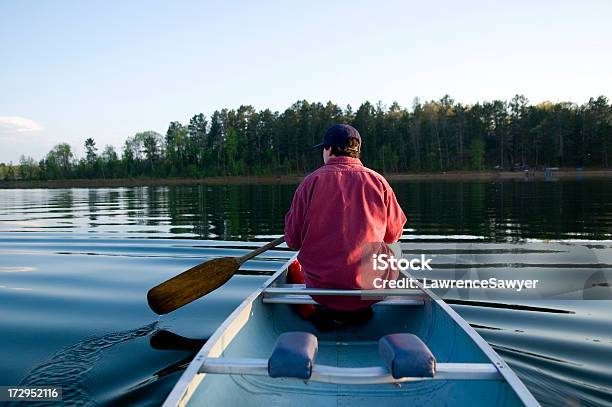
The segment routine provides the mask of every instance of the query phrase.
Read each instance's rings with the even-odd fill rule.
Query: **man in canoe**
[[[373,289],[371,267],[369,273],[364,273],[364,264],[371,264],[366,255],[377,250],[373,248],[398,241],[402,234],[406,218],[390,186],[383,176],[364,166],[359,159],[362,144],[359,132],[348,124],[337,124],[328,129],[322,142],[314,148],[322,148],[324,165],[306,177],[296,190],[289,212],[285,215],[285,239],[288,247],[300,251],[297,261],[289,268],[288,283],[304,283],[308,288]],[[332,330],[337,322],[349,324],[369,321],[372,316],[371,301],[365,301],[358,297],[318,296],[314,300],[321,306],[299,305],[300,316],[313,321],[320,330]]]

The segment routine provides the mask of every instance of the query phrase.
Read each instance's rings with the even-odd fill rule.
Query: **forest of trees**
[[[43,158],[39,160],[23,155],[18,164],[0,164],[0,176],[6,180],[40,180],[86,178],[173,177],[200,177],[224,175],[267,175],[304,174],[321,165],[321,155],[310,150],[311,146],[319,143],[328,126],[339,122],[350,123],[360,131],[363,140],[362,157],[364,164],[384,173],[403,172],[499,169],[509,170],[519,167],[568,166],[608,168],[612,148],[612,107],[606,97],[593,98],[581,106],[567,102],[530,105],[524,96],[517,95],[509,102],[499,100],[464,106],[447,96],[437,101],[422,102],[415,100],[411,110],[394,103],[389,106],[365,102],[356,110],[348,106],[344,109],[330,102],[326,104],[298,101],[283,112],[274,112],[268,109],[257,111],[251,106],[215,111],[209,118],[202,113],[193,116],[187,124],[172,121],[164,135],[151,131],[137,133],[126,140],[120,151],[109,145],[99,148],[95,140],[88,138],[84,141],[85,156],[77,159],[71,146],[65,143],[58,144]]]

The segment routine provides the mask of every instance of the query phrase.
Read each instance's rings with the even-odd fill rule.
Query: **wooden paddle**
[[[153,311],[160,315],[171,312],[207,294],[221,286],[226,282],[236,273],[240,266],[248,260],[284,242],[283,236],[241,257],[227,257],[210,260],[202,263],[164,282],[149,290],[147,297],[148,304]]]

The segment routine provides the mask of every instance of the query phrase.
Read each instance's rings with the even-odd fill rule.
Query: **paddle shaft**
[[[285,238],[286,237],[282,236],[278,238],[255,250],[245,255],[238,258],[237,260],[238,264],[242,265],[243,263],[252,258],[268,250],[285,242]]]

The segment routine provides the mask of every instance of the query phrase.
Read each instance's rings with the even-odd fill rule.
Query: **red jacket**
[[[406,218],[388,182],[379,174],[363,166],[359,159],[347,157],[331,157],[326,164],[307,176],[296,190],[291,207],[285,218],[285,239],[289,247],[300,251],[298,257],[303,269],[306,286],[316,288],[365,289],[373,288],[372,279],[363,274],[363,264],[371,265],[372,245],[396,242],[401,237]],[[317,296],[316,301],[331,308],[345,310],[359,309],[372,302],[361,301],[358,297],[339,297]]]

